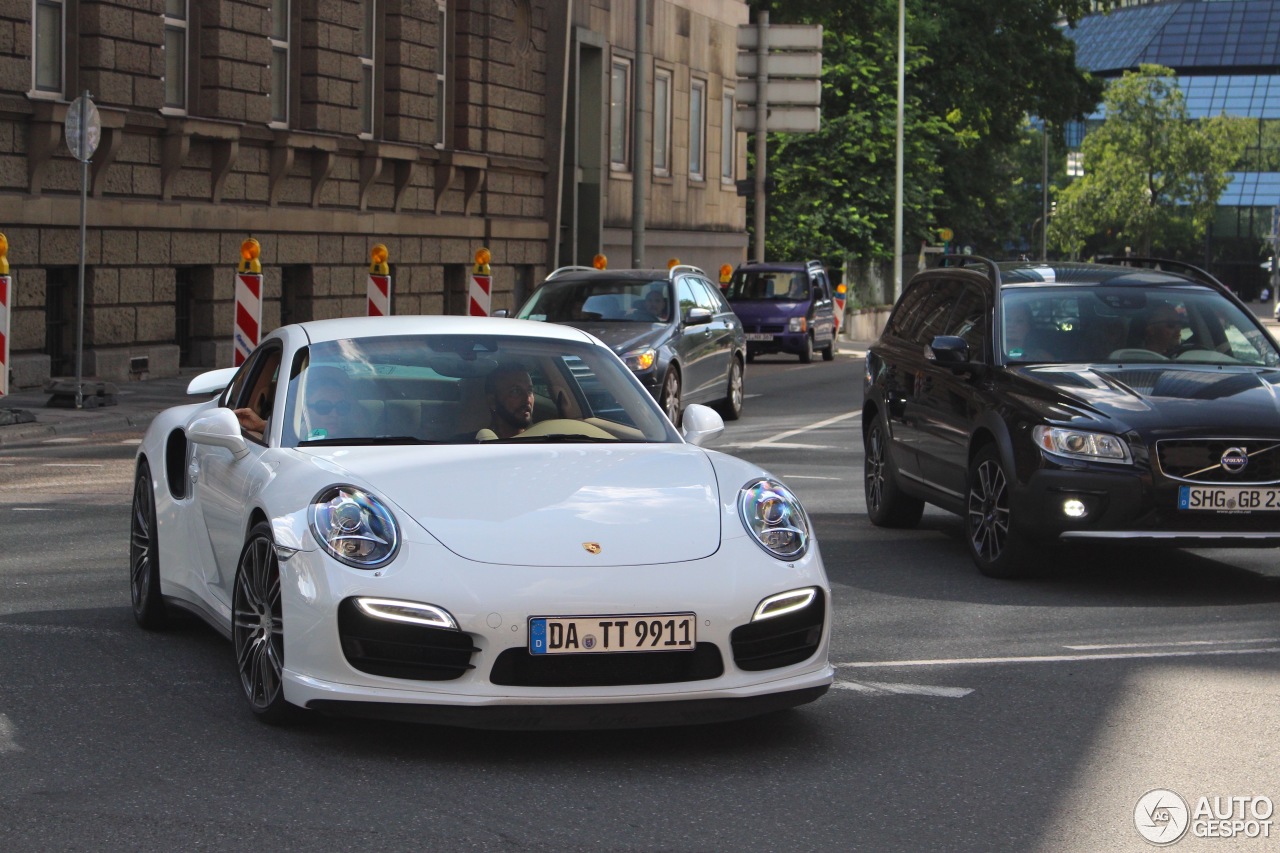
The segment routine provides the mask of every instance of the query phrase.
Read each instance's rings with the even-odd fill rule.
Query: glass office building
[[[1258,134],[1219,202],[1219,213],[1206,240],[1204,263],[1246,298],[1264,285],[1266,274],[1261,268],[1264,235],[1270,231],[1272,208],[1280,203],[1280,0],[1167,0],[1155,3],[1130,0],[1108,14],[1089,15],[1067,34],[1076,41],[1078,64],[1100,78],[1114,78],[1145,63],[1167,66],[1175,70],[1192,119],[1225,113],[1258,120]],[[1089,120],[1101,121],[1101,111]]]

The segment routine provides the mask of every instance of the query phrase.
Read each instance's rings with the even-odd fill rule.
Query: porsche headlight
[[[787,561],[799,559],[806,553],[810,538],[809,520],[798,500],[785,486],[775,480],[759,479],[745,485],[740,492],[738,502],[739,515],[749,533],[773,557]]]
[[[1125,441],[1116,435],[1083,431],[1040,425],[1033,428],[1032,435],[1037,445],[1044,451],[1076,459],[1115,463],[1130,463],[1132,459]]]
[[[623,360],[632,371],[641,371],[650,369],[653,365],[656,359],[656,351],[651,347],[647,347],[630,351],[622,356]]]
[[[384,504],[369,493],[350,485],[337,485],[326,488],[313,499],[309,512],[310,528],[316,539],[329,554],[344,564],[361,569],[372,569],[380,567],[391,561],[397,552],[399,543],[398,528],[394,517]]]

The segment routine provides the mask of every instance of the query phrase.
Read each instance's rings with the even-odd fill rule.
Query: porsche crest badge
[[[593,555],[598,555],[602,550],[600,544],[595,542],[585,542],[581,544],[586,551]]]

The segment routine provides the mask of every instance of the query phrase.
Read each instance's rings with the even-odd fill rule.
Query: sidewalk
[[[68,435],[144,429],[156,414],[174,405],[200,401],[199,397],[186,397],[186,388],[193,377],[204,371],[200,369],[189,369],[174,377],[117,384],[116,405],[83,409],[46,407],[51,394],[39,389],[21,389],[0,398],[0,417],[7,421],[8,410],[20,410],[34,417],[34,422],[0,425],[0,447]]]

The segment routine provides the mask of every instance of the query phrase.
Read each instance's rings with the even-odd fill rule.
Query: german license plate
[[[1178,509],[1190,511],[1242,512],[1280,512],[1280,488],[1211,487],[1180,486]]]
[[[529,652],[535,655],[580,653],[607,653],[649,651],[689,651],[696,647],[696,613],[667,613],[611,616],[531,617],[529,621]]]
[[[774,340],[774,334],[770,333],[746,333],[744,338],[748,341],[770,341]]]

